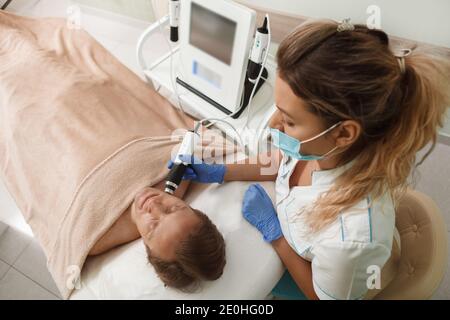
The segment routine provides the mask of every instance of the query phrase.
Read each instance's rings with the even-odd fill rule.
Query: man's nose
[[[160,202],[158,200],[154,200],[149,206],[149,208],[148,208],[151,214],[154,218],[161,218],[164,214],[164,209]]]

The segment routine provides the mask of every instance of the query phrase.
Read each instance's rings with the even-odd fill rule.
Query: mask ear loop
[[[312,141],[326,134],[334,129],[343,123],[343,121],[340,121],[325,131],[319,134],[314,137],[304,141],[302,141],[302,144]]]
[[[322,160],[323,160],[329,157],[333,152],[339,148],[337,145],[336,147],[331,150],[320,157],[322,157],[321,161]]]
[[[302,142],[301,145],[303,145],[303,144],[314,140],[326,134],[334,129],[343,123],[343,121],[340,121],[325,131],[312,138]],[[327,158],[330,154],[339,148],[337,145],[336,147],[331,150],[320,157],[323,159]],[[301,149],[301,146],[300,147]]]

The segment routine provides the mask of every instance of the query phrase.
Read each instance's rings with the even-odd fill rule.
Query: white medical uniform
[[[314,288],[316,293],[320,299],[363,299],[368,290],[367,280],[373,273],[373,269],[367,269],[371,266],[381,269],[390,257],[395,230],[395,211],[389,193],[377,200],[369,208],[370,196],[353,207],[342,212],[333,223],[316,233],[309,232],[305,219],[305,214],[300,213],[301,209],[314,203],[320,194],[330,189],[336,178],[355,162],[351,162],[336,169],[312,172],[312,185],[289,188],[289,180],[299,160],[284,155],[281,163],[276,184],[276,199],[277,211],[283,233],[287,241],[294,251],[303,258],[311,262]]]

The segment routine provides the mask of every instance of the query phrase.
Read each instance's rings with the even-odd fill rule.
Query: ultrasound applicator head
[[[183,164],[184,163],[180,163],[178,164],[174,164],[174,165],[169,174],[167,178],[165,188],[165,192],[173,195],[178,188],[182,181],[187,168],[187,165]]]

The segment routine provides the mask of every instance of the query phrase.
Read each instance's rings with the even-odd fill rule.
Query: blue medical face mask
[[[343,122],[339,122],[325,131],[314,137],[305,141],[301,141],[286,134],[276,129],[270,129],[273,144],[287,155],[298,160],[306,161],[321,160],[327,157],[339,147],[336,147],[331,150],[325,154],[321,156],[311,155],[305,155],[301,153],[301,145],[319,138],[332,130]]]

